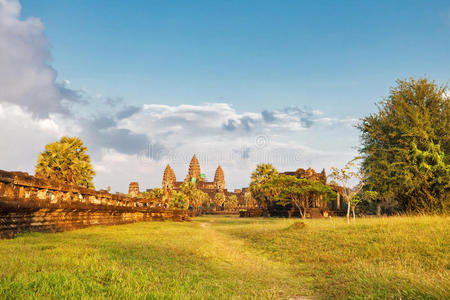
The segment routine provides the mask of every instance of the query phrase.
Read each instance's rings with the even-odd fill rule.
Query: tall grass
[[[344,219],[306,220],[304,227],[292,225],[299,220],[287,219],[241,219],[233,217],[198,217],[191,223],[154,222],[105,227],[94,227],[76,231],[53,234],[32,233],[22,235],[12,240],[0,240],[0,299],[58,298],[175,299],[197,298],[205,299],[254,298],[289,298],[297,296],[316,296],[320,298],[358,298],[371,299],[388,298],[441,299],[450,297],[449,260],[450,238],[448,232],[450,221],[445,217],[403,217],[358,219],[355,225],[347,225]]]

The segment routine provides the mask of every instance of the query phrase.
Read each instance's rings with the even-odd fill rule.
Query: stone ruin
[[[245,193],[248,192],[248,188],[239,189],[232,191],[228,191],[225,184],[225,176],[223,170],[220,165],[216,169],[213,182],[207,182],[201,172],[200,164],[195,154],[194,154],[190,162],[187,175],[183,181],[176,181],[175,173],[168,163],[164,171],[162,183],[162,189],[167,193],[180,190],[181,186],[184,182],[194,182],[197,188],[198,189],[206,193],[213,199],[216,193],[223,193],[227,196],[236,195],[240,206],[243,207]]]
[[[139,199],[130,197],[126,195],[112,194],[103,190],[98,191],[77,186],[35,177],[23,172],[10,172],[0,170],[0,238],[12,238],[15,234],[20,232],[35,231],[52,232],[69,230],[96,225],[112,225],[130,223],[142,221],[161,221],[166,220],[183,221],[190,220],[189,212],[185,210],[175,210],[165,209],[157,206],[153,199]],[[139,192],[139,186],[136,182],[130,185],[131,193]]]
[[[306,169],[300,168],[293,172],[290,172],[290,171],[282,173],[282,174],[294,176],[298,178],[305,178],[313,180],[321,181],[322,183],[326,184],[327,178],[326,173],[324,168],[320,173],[311,168]]]
[[[137,182],[130,182],[129,187],[128,195],[131,197],[136,197],[138,196],[140,191],[139,190],[139,183]]]

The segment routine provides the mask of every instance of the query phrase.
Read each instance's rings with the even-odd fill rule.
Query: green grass
[[[21,235],[12,240],[0,240],[0,299],[15,299],[38,298],[49,299],[76,298],[157,299],[194,299],[267,298],[286,299],[298,296],[312,296],[316,298],[395,299],[450,299],[449,259],[450,241],[449,231],[450,219],[443,217],[403,217],[358,219],[355,225],[347,225],[343,219],[307,220],[304,228],[293,226],[295,219],[241,219],[234,217],[205,216],[197,218],[191,223],[154,222],[104,227],[95,227],[69,232],[53,234],[33,233]]]

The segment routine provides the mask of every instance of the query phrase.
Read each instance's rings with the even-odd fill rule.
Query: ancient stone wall
[[[155,207],[151,199],[138,199],[116,194],[111,194],[106,191],[98,191],[38,178],[21,172],[9,172],[0,170],[0,238],[11,238],[18,232],[37,231],[51,232],[68,230],[97,225],[107,225],[131,223],[141,221],[158,221],[167,220],[182,221],[189,220],[189,213],[184,210],[171,210]]]

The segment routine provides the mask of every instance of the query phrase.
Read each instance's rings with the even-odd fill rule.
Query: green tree
[[[380,199],[390,200],[395,199],[403,211],[428,212],[447,212],[449,208],[450,170],[450,104],[447,85],[439,88],[435,82],[423,79],[398,80],[397,86],[391,89],[389,96],[378,104],[378,112],[362,119],[358,127],[361,132],[362,146],[360,150],[364,159],[362,167],[366,175],[366,182],[369,189],[378,192]]]
[[[152,189],[151,193],[153,198],[158,199],[162,199],[162,198],[164,194],[164,190],[161,188],[156,188]]]
[[[193,206],[196,208],[201,208],[203,204],[203,203],[208,202],[210,198],[208,194],[200,190],[198,190],[194,193],[193,198]]]
[[[193,200],[193,194],[197,191],[196,184],[190,181],[187,181],[182,184],[180,188],[180,191],[186,195],[189,199],[190,204],[192,205]]]
[[[62,137],[60,141],[48,144],[45,147],[45,151],[39,154],[35,172],[36,176],[42,178],[65,182],[88,188],[95,188],[92,181],[95,173],[91,164],[89,155],[87,153],[88,149],[83,144],[82,140],[77,137]]]
[[[302,218],[306,217],[305,211],[308,205],[309,198],[314,197],[322,196],[325,203],[335,197],[335,193],[331,188],[319,181],[304,178],[300,179],[294,176],[281,174],[272,177],[271,180],[265,183],[266,189],[273,191],[274,200],[279,204],[284,206],[290,204],[298,208]]]
[[[245,192],[244,197],[245,208],[246,207],[255,207],[256,205],[256,201],[253,197],[251,192]]]
[[[181,192],[173,191],[170,198],[168,202],[168,207],[174,209],[188,209],[189,205],[189,200],[188,196]]]
[[[222,193],[216,193],[214,197],[214,201],[216,208],[216,209],[220,209],[224,203],[225,201],[225,195]]]
[[[202,207],[203,203],[208,201],[210,196],[206,193],[200,190],[196,187],[195,183],[188,181],[190,182],[184,182],[181,186],[181,192],[182,192],[188,197],[190,206],[191,206],[195,213],[197,213],[197,210]]]
[[[269,182],[274,176],[278,175],[278,171],[270,164],[258,164],[256,169],[251,175],[251,182],[249,188],[254,199],[255,199],[259,206],[267,206],[272,196],[272,192],[265,183]]]
[[[238,199],[236,195],[230,195],[226,200],[224,204],[224,207],[228,210],[232,210],[236,209],[239,203],[238,204]]]
[[[359,194],[360,202],[359,200],[356,204],[362,203],[361,204],[360,206],[363,206],[362,210],[365,211],[369,210],[372,203],[376,203],[377,205],[377,211],[378,209],[378,202],[379,196],[378,192],[369,190],[364,190],[364,186],[363,188],[363,192]],[[377,216],[379,216],[378,210],[377,212]]]
[[[137,198],[142,199],[157,199],[161,200],[164,194],[164,190],[160,188],[155,188],[150,191],[140,192],[137,197]]]

